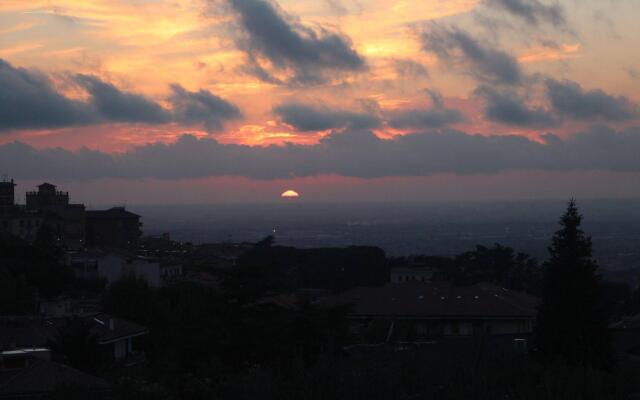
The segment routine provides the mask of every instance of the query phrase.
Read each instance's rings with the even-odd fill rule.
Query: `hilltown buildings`
[[[141,217],[128,211],[123,207],[117,207],[107,210],[87,211],[84,205],[70,203],[69,193],[57,190],[56,186],[49,183],[39,185],[37,191],[26,192],[26,205],[18,205],[15,201],[15,182],[3,177],[0,181],[0,233],[4,232],[28,241],[34,241],[40,229],[45,228],[62,247],[69,249],[80,249],[87,246],[94,247],[126,248],[135,246],[141,234]]]

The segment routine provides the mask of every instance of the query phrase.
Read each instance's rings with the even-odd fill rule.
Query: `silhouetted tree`
[[[145,323],[154,317],[155,304],[157,300],[155,291],[149,287],[147,282],[142,279],[130,278],[113,283],[105,293],[102,299],[102,306],[104,311],[123,318]]]
[[[33,244],[27,242],[19,238],[4,234],[0,238],[0,268],[6,269],[15,277],[23,276],[29,285],[36,288],[40,297],[49,298],[56,296],[73,285],[74,278],[72,268],[62,263],[62,252],[56,245],[55,239],[47,228],[41,228],[36,239]]]
[[[515,290],[526,290],[530,292],[536,292],[539,280],[539,266],[535,259],[523,253],[517,253],[511,248],[496,243],[492,248],[478,245],[475,250],[459,254],[455,259],[455,265],[449,278],[458,284],[476,284],[482,282],[491,282]]]
[[[550,258],[546,264],[542,303],[539,309],[536,332],[537,347],[544,360],[549,361],[562,359],[572,364],[605,369],[611,368],[612,360],[607,314],[603,305],[599,278],[596,274],[598,266],[592,256],[592,241],[580,228],[582,218],[573,199],[569,203],[566,212],[560,221],[561,229],[554,234],[549,250]]]
[[[624,314],[629,315],[635,315],[640,313],[640,284],[635,288],[625,303],[624,308]]]
[[[91,325],[80,317],[74,317],[68,319],[62,327],[58,328],[56,333],[50,341],[50,345],[55,354],[61,357],[61,361],[75,368],[85,371],[92,372],[97,370],[101,363],[101,353],[98,342],[97,336],[91,330]]]
[[[37,296],[36,289],[29,284],[23,275],[19,276],[13,276],[9,270],[4,269],[0,269],[0,315],[15,315],[34,314],[36,311]]]

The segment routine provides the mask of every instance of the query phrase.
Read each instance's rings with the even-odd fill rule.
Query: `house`
[[[460,287],[440,282],[423,282],[412,281],[379,287],[366,287],[353,289],[324,300],[327,305],[349,305],[350,334],[355,341],[374,342],[408,342],[434,339],[432,338],[508,335],[519,335],[523,337],[532,333],[539,300],[529,295],[501,288],[491,284],[480,284],[472,286]]]
[[[79,316],[89,327],[91,332],[96,338],[101,348],[100,351],[106,360],[123,362],[126,366],[144,361],[142,346],[144,338],[149,332],[146,327],[133,322],[102,313],[94,313]],[[47,318],[32,316],[22,317],[0,317],[0,350],[6,351],[33,348],[42,348],[47,346],[69,322],[69,318]]]
[[[97,336],[99,345],[103,346],[109,359],[117,361],[123,361],[128,364],[132,364],[140,362],[144,360],[141,341],[142,337],[149,333],[147,328],[133,322],[111,316],[107,314],[102,313],[85,318],[92,326],[91,331]]]

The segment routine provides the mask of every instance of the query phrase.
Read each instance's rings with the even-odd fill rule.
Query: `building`
[[[116,361],[122,361],[128,364],[135,364],[144,361],[141,338],[149,333],[148,328],[130,321],[125,320],[102,313],[86,319],[92,326],[91,332],[95,334],[98,339],[98,343],[102,346],[107,354],[109,359]]]
[[[38,232],[43,224],[44,224],[45,218],[41,213],[27,210],[17,207],[11,208],[0,208],[0,233],[6,233],[19,238],[30,242],[36,239]]]
[[[0,180],[0,208],[11,207],[15,206],[15,184],[13,179],[9,180],[4,175]]]
[[[416,281],[421,282],[427,282],[432,280],[433,274],[433,269],[424,267],[420,268],[414,268],[406,267],[404,268],[395,268],[391,269],[390,274],[390,282],[394,284],[399,283]]]
[[[111,316],[106,313],[94,313],[78,316],[89,326],[91,333],[96,337],[100,347],[99,351],[105,360],[121,362],[127,365],[137,364],[144,361],[143,344],[144,338],[149,332],[147,328],[134,322]],[[50,342],[71,320],[67,317],[46,318],[38,316],[25,316],[23,317],[0,317],[0,350],[5,351],[46,347]]]
[[[68,192],[64,192],[58,191],[55,185],[46,182],[38,186],[38,191],[31,191],[26,193],[26,205],[27,209],[36,210],[42,210],[46,209],[51,210],[60,211],[69,205],[69,196]]]
[[[38,186],[36,191],[30,191],[26,193],[26,205],[15,205],[15,182],[6,178],[0,178],[0,234],[7,233],[32,242],[41,228],[46,227],[60,246],[73,250],[78,250],[86,247],[129,248],[137,246],[141,235],[141,217],[128,211],[123,207],[116,207],[106,210],[86,211],[85,204],[76,204],[70,203],[69,193],[58,190],[56,186],[46,182]]]
[[[107,210],[86,211],[86,224],[87,244],[90,246],[99,247],[128,248],[137,245],[142,233],[141,230],[141,216],[126,210],[125,207],[114,207]]]
[[[357,288],[324,300],[329,305],[349,305],[350,332],[354,341],[376,343],[421,341],[444,337],[511,335],[519,335],[526,336],[532,333],[537,310],[538,299],[525,294],[501,288],[491,284],[481,284],[465,287],[458,287],[444,283],[428,282],[424,283],[415,281],[378,287]]]
[[[166,263],[154,257],[138,256],[129,252],[115,250],[117,251],[95,251],[73,252],[67,254],[67,264],[73,268],[77,277],[88,280],[104,279],[108,285],[128,278],[142,279],[151,287],[160,287],[180,279],[183,273],[182,266],[172,262]]]
[[[20,207],[15,204],[15,184],[13,180],[9,180],[5,176],[0,179],[0,233],[9,234],[28,241],[33,241],[36,237],[37,233],[43,222],[43,217],[40,213],[28,211]]]
[[[26,192],[26,212],[39,213],[44,220],[45,225],[61,243],[63,245],[68,248],[79,248],[84,246],[85,236],[85,206],[82,204],[73,204],[69,203],[69,196],[68,192],[58,191],[56,186],[49,183],[44,183],[38,186],[38,191]]]

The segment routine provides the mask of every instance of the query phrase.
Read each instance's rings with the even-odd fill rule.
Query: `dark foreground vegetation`
[[[78,282],[61,261],[61,256],[44,233],[35,243],[29,244],[6,238],[0,242],[0,315],[33,314],[39,297],[47,298],[69,291],[73,296],[100,293],[103,312],[147,326],[150,332],[144,343],[146,363],[127,368],[105,362],[100,356],[90,330],[75,320],[50,343],[58,360],[77,368],[105,378],[114,385],[109,397],[117,399],[427,399],[628,399],[639,391],[640,371],[637,365],[618,358],[608,326],[617,316],[640,313],[640,290],[600,282],[596,263],[591,256],[591,241],[580,229],[581,217],[572,201],[549,247],[549,259],[541,263],[504,246],[480,247],[453,258],[421,257],[409,259],[387,259],[379,248],[367,248],[299,250],[275,245],[270,237],[257,244],[242,257],[235,268],[219,272],[220,286],[211,287],[193,283],[181,283],[156,289],[137,279],[122,281],[103,291],[103,282]],[[313,288],[331,293],[358,286],[384,285],[388,279],[389,269],[418,261],[436,269],[435,278],[461,284],[488,282],[537,295],[542,299],[533,345],[518,352],[505,350],[484,336],[405,346],[391,343],[372,348],[345,348],[348,308],[328,307],[290,295],[298,289]],[[87,398],[80,388],[61,388],[57,398]]]

